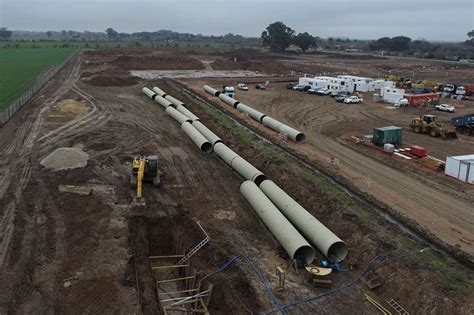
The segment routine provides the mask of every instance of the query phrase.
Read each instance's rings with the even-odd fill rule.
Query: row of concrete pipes
[[[252,118],[262,124],[282,134],[286,134],[288,138],[297,143],[303,143],[306,137],[303,133],[293,128],[274,119],[267,115],[262,113],[243,103],[238,101],[219,91],[208,85],[204,85],[203,88],[207,93],[220,98],[224,102],[232,106],[241,112],[246,113]]]
[[[291,258],[302,264],[309,264],[314,260],[316,252],[310,242],[324,255],[332,261],[339,262],[345,259],[348,251],[346,244],[325,226],[272,181],[268,179],[263,173],[224,144],[223,140],[216,135],[200,122],[198,117],[186,108],[184,103],[169,95],[157,87],[152,90],[144,87],[143,92],[149,97],[165,108],[167,114],[177,121],[185,132],[200,149],[205,152],[213,151],[228,165],[246,180],[240,187],[240,191],[270,231],[279,242]]]

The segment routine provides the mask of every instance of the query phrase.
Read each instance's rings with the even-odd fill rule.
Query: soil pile
[[[55,171],[85,167],[90,156],[79,148],[58,148],[46,157],[40,162],[41,165],[50,170]]]

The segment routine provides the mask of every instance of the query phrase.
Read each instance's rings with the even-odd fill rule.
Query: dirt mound
[[[165,52],[155,56],[149,55],[128,55],[120,56],[113,60],[112,64],[122,69],[129,70],[195,70],[195,69],[199,70],[204,69],[203,64],[198,60],[187,56],[178,50],[177,52]]]
[[[59,102],[51,107],[47,114],[46,118],[46,122],[63,123],[71,121],[87,113],[89,108],[83,103],[79,101],[72,99],[67,99]]]
[[[82,81],[88,84],[98,86],[131,86],[137,84],[138,82],[137,78],[129,75],[126,71],[117,71],[99,72],[95,73],[87,71],[82,73],[81,78]]]
[[[50,170],[55,171],[85,167],[90,156],[79,148],[58,148],[46,157],[40,162],[41,165]]]

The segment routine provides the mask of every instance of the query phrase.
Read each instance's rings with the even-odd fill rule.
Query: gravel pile
[[[87,162],[90,156],[79,148],[58,148],[46,157],[40,162],[41,165],[50,170],[56,171],[69,169],[80,168],[87,166]]]

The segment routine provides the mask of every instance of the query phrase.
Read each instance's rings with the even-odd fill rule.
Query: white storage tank
[[[462,181],[467,183],[474,184],[474,154],[469,155],[457,156],[451,156],[446,158],[445,174],[456,178]]]

